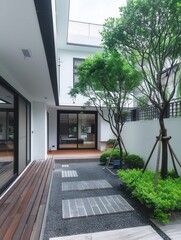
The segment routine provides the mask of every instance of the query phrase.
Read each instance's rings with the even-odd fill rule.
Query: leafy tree
[[[127,6],[120,8],[120,18],[111,18],[107,20],[102,31],[103,43],[106,49],[113,49],[119,52],[123,52],[128,59],[132,59],[138,68],[142,70],[143,83],[139,88],[140,92],[144,95],[148,97],[150,102],[155,106],[159,113],[160,135],[162,143],[162,157],[161,174],[162,178],[166,178],[168,169],[168,152],[167,154],[168,145],[167,131],[164,122],[164,116],[169,106],[170,101],[174,96],[180,80],[178,73],[180,69],[181,41],[181,4],[180,0],[127,0]]]
[[[100,116],[109,124],[111,129],[113,133],[116,137],[120,150],[120,159],[122,156],[122,146],[121,133],[124,122],[125,110],[125,105],[129,102],[130,98],[129,94],[138,86],[140,80],[139,75],[136,71],[131,68],[124,58],[115,52],[101,52],[103,53],[98,53],[93,56],[86,59],[78,66],[78,77],[79,81],[75,83],[69,94],[74,98],[78,93],[88,98],[86,105],[93,105],[97,110]]]

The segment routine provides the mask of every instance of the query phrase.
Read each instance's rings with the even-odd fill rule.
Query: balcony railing
[[[148,120],[154,120],[159,118],[159,113],[157,109],[153,106],[148,106],[146,107],[130,109],[126,109],[127,114],[124,117],[126,122],[131,121]],[[181,117],[181,99],[176,99],[172,101],[171,101],[165,113],[164,119],[165,118],[172,118]]]
[[[68,37],[68,43],[71,44],[77,44],[90,45],[99,46],[101,42],[101,38],[100,31],[101,31],[103,26],[98,24],[82,22],[69,20]]]

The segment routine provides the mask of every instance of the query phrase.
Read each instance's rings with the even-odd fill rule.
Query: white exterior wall
[[[48,109],[49,115],[49,151],[50,149],[53,150],[57,150],[57,109],[55,108],[50,108],[52,109]]]
[[[79,95],[79,97],[78,95],[74,104],[72,99],[68,94],[68,93],[73,86],[73,58],[80,58],[84,59],[94,54],[89,52],[75,51],[69,51],[61,50],[59,51],[60,61],[60,105],[65,105],[82,106],[83,104],[86,100],[85,98]]]
[[[106,142],[110,139],[114,139],[116,138],[114,134],[112,132],[110,128],[110,125],[104,120],[99,116],[99,122],[98,126],[99,136],[98,144],[99,142],[98,148],[99,150],[104,151],[106,147]]]
[[[126,122],[123,128],[122,136],[127,150],[130,153],[132,153],[140,155],[145,161],[147,160],[154,145],[156,140],[156,136],[160,135],[159,134],[159,124],[158,120],[147,120],[145,121]],[[172,136],[171,140],[169,141],[177,157],[180,161],[181,163],[181,149],[180,145],[181,139],[181,118],[176,118],[172,119],[165,119],[165,125],[167,129],[168,135],[168,136]],[[157,154],[157,147],[156,150],[152,156],[152,157],[148,166],[149,169],[155,170],[156,164]],[[169,155],[169,168],[173,170],[172,162],[171,164],[170,153]],[[178,169],[180,174],[181,174],[181,170],[179,167]]]
[[[31,147],[32,160],[34,160],[45,159],[47,156],[47,111],[45,103],[37,102],[33,102],[32,107],[32,149]]]

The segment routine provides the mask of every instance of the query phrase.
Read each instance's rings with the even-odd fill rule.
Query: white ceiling
[[[50,77],[43,44],[38,21],[35,6],[33,0],[18,0],[14,1],[10,0],[2,0],[0,8],[0,65],[1,75],[4,71],[4,78],[20,91],[23,95],[26,94],[30,100],[36,101],[47,102],[48,105],[53,105],[55,104]],[[31,54],[31,58],[24,58],[21,49],[29,49]],[[5,76],[9,76],[9,79],[6,79]]]

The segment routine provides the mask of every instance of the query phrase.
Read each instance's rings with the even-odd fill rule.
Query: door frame
[[[80,150],[97,149],[97,140],[98,136],[97,132],[98,120],[98,115],[97,111],[90,111],[74,110],[57,110],[57,150]],[[93,148],[78,148],[78,144],[77,142],[77,147],[75,148],[59,148],[59,138],[60,126],[59,121],[60,123],[60,114],[63,113],[77,114],[77,116],[82,113],[85,114],[94,114],[95,116],[95,147]],[[78,116],[77,118],[77,130],[78,128]]]

